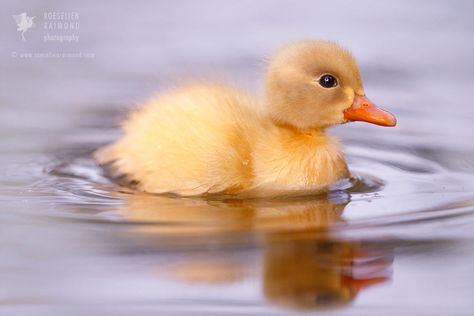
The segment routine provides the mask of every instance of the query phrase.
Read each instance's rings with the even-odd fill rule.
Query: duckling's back
[[[119,141],[96,152],[95,156],[100,163],[107,164],[117,173],[136,183],[138,189],[149,192],[158,193],[168,192],[184,195],[196,195],[208,193],[237,193],[250,186],[253,176],[250,164],[253,140],[251,135],[258,135],[264,128],[254,100],[238,91],[218,85],[196,85],[180,89],[151,100],[138,110],[130,114],[123,127],[125,134]]]

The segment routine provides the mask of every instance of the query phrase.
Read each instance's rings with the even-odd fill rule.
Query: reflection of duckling
[[[144,225],[139,229],[143,232],[179,235],[190,233],[200,235],[212,233],[224,233],[253,230],[258,232],[308,230],[325,227],[339,220],[347,201],[336,203],[329,201],[327,197],[321,196],[314,198],[282,200],[259,200],[255,199],[241,200],[212,200],[192,198],[181,198],[137,193],[126,197],[125,204],[121,209],[121,214],[130,221],[148,223],[152,225]]]
[[[223,258],[219,256],[207,255],[200,255],[198,254],[194,256],[187,255],[185,260],[180,261],[160,267],[157,271],[173,278],[187,283],[198,284],[226,284],[236,282],[248,277],[250,273],[249,270],[248,262],[234,258]]]
[[[173,198],[143,194],[129,195],[121,214],[133,221],[150,224],[137,227],[145,246],[170,249],[182,246],[179,236],[184,236],[186,252],[179,252],[173,257],[152,268],[153,271],[182,282],[198,285],[231,283],[255,275],[260,269],[255,269],[255,264],[260,262],[259,257],[263,258],[262,275],[263,291],[268,300],[275,304],[301,309],[313,309],[335,307],[351,302],[360,290],[369,285],[384,281],[384,275],[380,275],[379,271],[389,266],[390,262],[376,262],[382,268],[375,271],[365,265],[372,263],[373,253],[356,242],[330,241],[329,226],[342,221],[340,217],[347,202],[337,204],[332,202],[326,197],[320,197],[316,199],[217,201],[192,198]],[[245,234],[235,234],[241,232],[254,237],[260,246],[261,252],[249,250],[243,254],[234,248],[222,249],[230,242],[246,245],[242,238]],[[191,251],[195,246],[199,247],[203,241],[208,251]],[[363,265],[363,274],[357,273],[359,265]]]
[[[117,142],[97,152],[96,157],[100,163],[111,163],[114,170],[136,184],[139,190],[156,193],[170,192],[182,195],[197,195],[217,193],[236,194],[244,196],[298,195],[326,191],[331,184],[349,175],[344,158],[336,141],[325,134],[326,127],[351,121],[364,121],[386,126],[393,126],[397,123],[392,115],[376,107],[365,97],[361,79],[357,65],[350,53],[332,43],[319,41],[306,41],[291,45],[281,50],[270,62],[266,78],[266,93],[262,109],[257,111],[259,102],[238,91],[218,85],[197,85],[177,90],[150,101],[141,109],[132,113],[124,125],[125,136]]]

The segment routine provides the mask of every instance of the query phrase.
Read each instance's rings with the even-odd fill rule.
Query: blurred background
[[[354,315],[446,315],[471,315],[473,306],[474,212],[474,108],[471,94],[474,89],[474,5],[472,1],[246,1],[49,1],[7,0],[0,3],[0,241],[0,312],[9,315],[105,315],[155,314],[172,315],[291,314],[297,311]],[[399,126],[389,130],[357,123],[336,128],[330,132],[341,138],[355,179],[350,187],[324,198],[315,196],[301,201],[259,202],[192,201],[144,195],[110,182],[90,157],[90,152],[120,136],[119,124],[128,109],[154,94],[192,78],[230,82],[259,96],[266,57],[289,41],[318,38],[336,41],[353,52],[360,65],[367,95],[376,103],[397,115]]]

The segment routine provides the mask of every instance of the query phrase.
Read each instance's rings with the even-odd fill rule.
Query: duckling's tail
[[[120,157],[120,143],[113,143],[100,148],[94,152],[92,156],[97,163],[100,164],[103,169],[105,175],[116,183],[127,187],[134,188],[138,185],[138,181],[134,179],[129,175],[118,168],[116,164]]]
[[[117,150],[117,144],[113,143],[115,144],[110,144],[100,148],[93,153],[93,157],[99,164],[103,165],[111,163],[118,159]]]

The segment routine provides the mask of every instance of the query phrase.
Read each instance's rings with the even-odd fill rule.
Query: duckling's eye
[[[337,81],[335,77],[331,75],[327,74],[325,75],[324,75],[320,78],[319,83],[322,87],[327,88],[331,88],[337,86]]]

